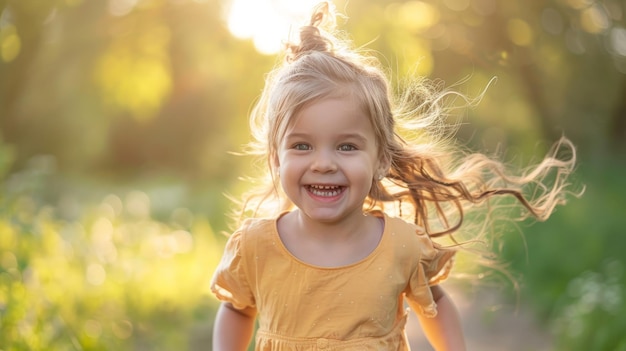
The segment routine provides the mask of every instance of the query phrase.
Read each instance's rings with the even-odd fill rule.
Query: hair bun
[[[331,52],[333,48],[333,43],[331,39],[323,33],[324,29],[333,30],[335,26],[335,18],[333,8],[329,2],[323,2],[314,7],[309,24],[300,28],[300,42],[297,44],[287,43],[287,62],[293,62],[302,56],[314,51],[325,52]]]

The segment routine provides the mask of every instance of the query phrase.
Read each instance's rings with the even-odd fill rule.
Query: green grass
[[[533,223],[522,228],[523,236],[515,235],[507,236],[504,252],[504,259],[512,264],[512,269],[521,277],[522,295],[536,310],[556,339],[556,350],[626,350],[623,332],[626,328],[626,320],[622,316],[626,314],[626,256],[623,251],[626,246],[626,184],[623,180],[626,168],[618,159],[614,162],[596,163],[591,167],[582,170],[577,174],[586,187],[586,193],[579,199],[572,199],[566,206],[562,207],[545,223]]]
[[[165,209],[160,209],[162,219],[155,218],[149,196],[145,192],[134,190],[119,194],[105,192],[100,201],[69,201],[61,196],[58,201],[49,202],[45,195],[54,177],[32,170],[6,179],[0,204],[0,351],[32,350],[205,350],[209,347],[212,320],[217,303],[208,292],[208,282],[222,252],[223,239],[215,233],[207,216],[181,207],[172,208],[169,216],[164,216]],[[94,196],[104,189],[91,189]]]

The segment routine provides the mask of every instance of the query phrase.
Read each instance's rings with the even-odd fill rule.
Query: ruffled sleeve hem
[[[437,316],[437,305],[432,295],[430,287],[438,284],[447,279],[452,269],[456,252],[455,250],[443,247],[437,243],[433,242],[428,235],[418,232],[418,239],[421,245],[421,254],[419,263],[411,276],[405,295],[411,302],[411,306],[421,315],[431,318]]]
[[[255,308],[255,306],[244,303],[241,302],[230,293],[230,291],[216,284],[215,284],[210,287],[212,292],[219,301],[230,303],[236,310],[243,310],[251,308]]]
[[[456,251],[448,249],[443,249],[439,248],[439,252],[437,258],[435,262],[431,261],[425,269],[428,278],[428,282],[429,286],[433,286],[438,284],[446,280],[452,270],[454,263],[454,258],[456,254]]]
[[[437,308],[437,304],[433,301],[432,303],[427,306],[418,305],[417,313],[425,317],[432,318],[436,317],[438,313]]]
[[[248,277],[245,264],[245,255],[243,246],[243,234],[241,230],[232,234],[229,238],[224,250],[222,258],[211,280],[210,288],[213,294],[221,301],[230,303],[235,309],[242,310],[250,308],[255,308],[255,303],[253,295],[248,282]]]

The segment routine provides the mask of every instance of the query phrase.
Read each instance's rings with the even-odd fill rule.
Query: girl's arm
[[[251,310],[238,310],[228,303],[222,303],[219,308],[216,316],[213,331],[213,351],[245,351],[248,347],[254,331],[255,312]]]
[[[466,349],[464,337],[459,315],[457,310],[450,297],[438,284],[430,288],[437,306],[438,313],[436,317],[432,318],[425,317],[418,314],[419,321],[426,337],[435,350],[440,351],[465,351]]]

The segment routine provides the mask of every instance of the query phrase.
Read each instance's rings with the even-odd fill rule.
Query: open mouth
[[[311,193],[316,196],[325,197],[332,197],[337,196],[342,193],[346,188],[342,186],[328,185],[307,185],[307,190]]]

